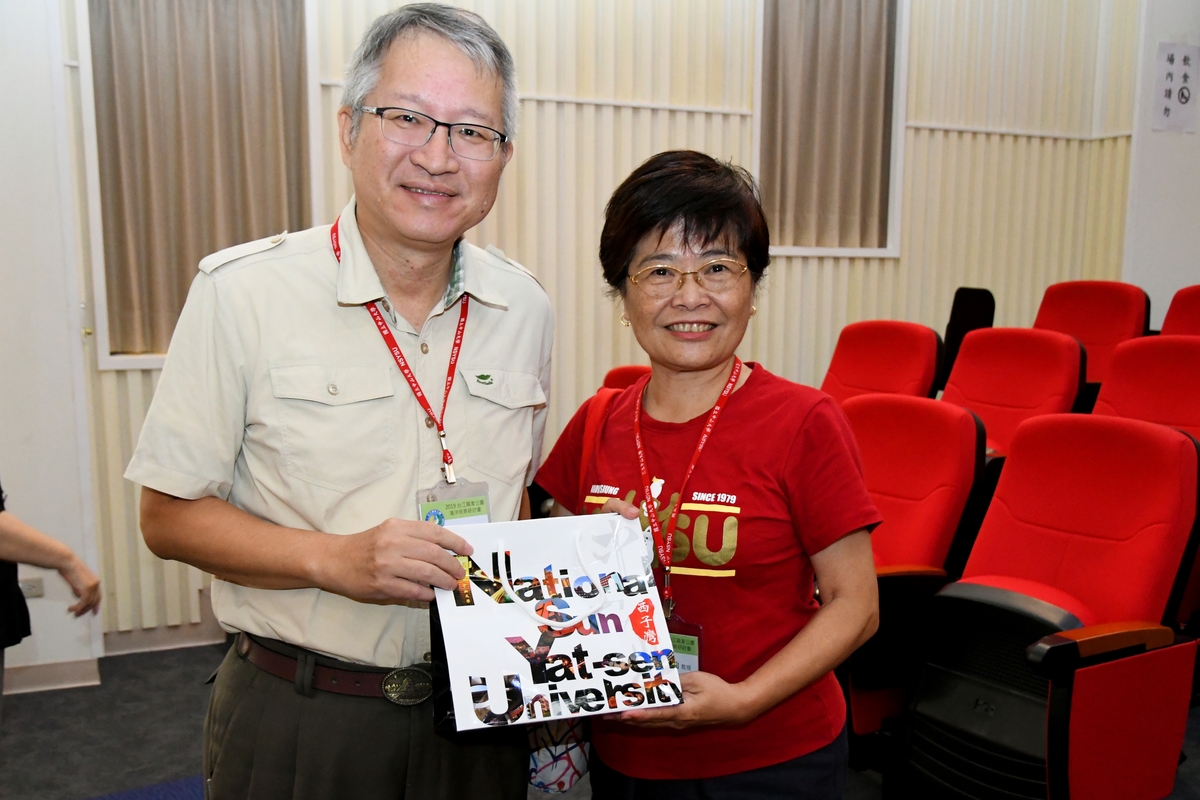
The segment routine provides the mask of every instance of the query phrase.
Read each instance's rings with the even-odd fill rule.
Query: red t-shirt
[[[733,683],[746,679],[795,637],[819,608],[815,600],[810,557],[849,533],[878,524],[881,518],[867,494],[855,441],[845,417],[833,400],[819,391],[784,380],[755,365],[745,384],[731,395],[688,483],[677,526],[672,571],[677,616],[702,626],[701,655],[705,670]],[[606,763],[628,776],[653,779],[683,779],[716,777],[780,763],[827,746],[842,730],[846,714],[842,691],[830,672],[748,724],[666,732],[645,730],[602,717],[593,718],[593,745]],[[640,504],[641,484],[633,432],[634,390],[629,388],[613,400],[587,470],[584,496],[579,495],[579,473],[587,404],[570,420],[536,479],[558,502],[577,513],[595,513],[610,496]],[[678,501],[679,487],[709,412],[685,423],[662,423],[643,414],[642,433],[650,476],[665,479],[659,499],[661,515]]]

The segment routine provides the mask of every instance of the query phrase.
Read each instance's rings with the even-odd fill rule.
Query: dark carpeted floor
[[[0,726],[0,797],[10,800],[80,800],[200,774],[202,728],[210,687],[204,683],[220,663],[227,648],[223,644],[100,659],[101,686],[6,696]]]
[[[162,790],[182,790],[193,784],[174,783],[198,775],[201,768],[201,736],[209,689],[205,682],[224,656],[226,646],[209,646],[101,659],[102,686],[5,697],[0,725],[0,798],[7,800],[84,800],[166,783]],[[1200,708],[1190,715],[1185,752],[1188,758],[1178,772],[1173,800],[1200,800]],[[877,774],[850,772],[846,800],[879,800],[881,787]],[[562,797],[566,800],[587,800],[591,795],[586,782]],[[137,793],[138,799],[189,795]],[[531,789],[530,798],[551,798]]]

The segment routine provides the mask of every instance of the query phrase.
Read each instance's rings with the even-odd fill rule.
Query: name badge
[[[675,613],[667,622],[675,657],[676,665],[679,673],[696,672],[701,670],[700,654],[702,631],[702,626],[684,621]]]
[[[440,525],[486,523],[490,521],[489,489],[487,483],[473,482],[460,478],[454,484],[442,483],[436,486],[417,492],[418,513],[421,520]]]

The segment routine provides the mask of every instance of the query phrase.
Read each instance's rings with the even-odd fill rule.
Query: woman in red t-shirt
[[[697,638],[675,642],[677,654],[698,648],[699,670],[683,673],[684,704],[661,709],[628,711],[593,721],[592,789],[594,797],[734,797],[840,798],[845,785],[845,703],[832,669],[873,633],[877,622],[877,588],[868,531],[881,520],[866,491],[852,434],[838,407],[825,394],[781,379],[734,356],[754,311],[755,293],[768,262],[768,228],[751,178],[745,171],[693,151],[673,151],[652,157],[618,187],[607,206],[599,254],[605,278],[624,306],[623,320],[649,357],[652,373],[613,399],[592,441],[590,462],[581,466],[588,404],[569,423],[537,477],[563,513],[621,512],[651,528],[658,555],[658,583],[673,631]],[[814,599],[814,578],[820,583],[821,604]]]

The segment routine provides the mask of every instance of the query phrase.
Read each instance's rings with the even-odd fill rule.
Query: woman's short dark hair
[[[599,255],[605,280],[619,293],[624,293],[628,269],[636,248],[645,236],[653,233],[664,234],[676,225],[681,225],[681,237],[687,244],[700,246],[724,241],[736,246],[745,259],[755,285],[761,279],[769,262],[769,231],[753,178],[745,169],[696,151],[676,150],[657,154],[640,165],[614,192],[605,209],[605,222],[600,241]]]

